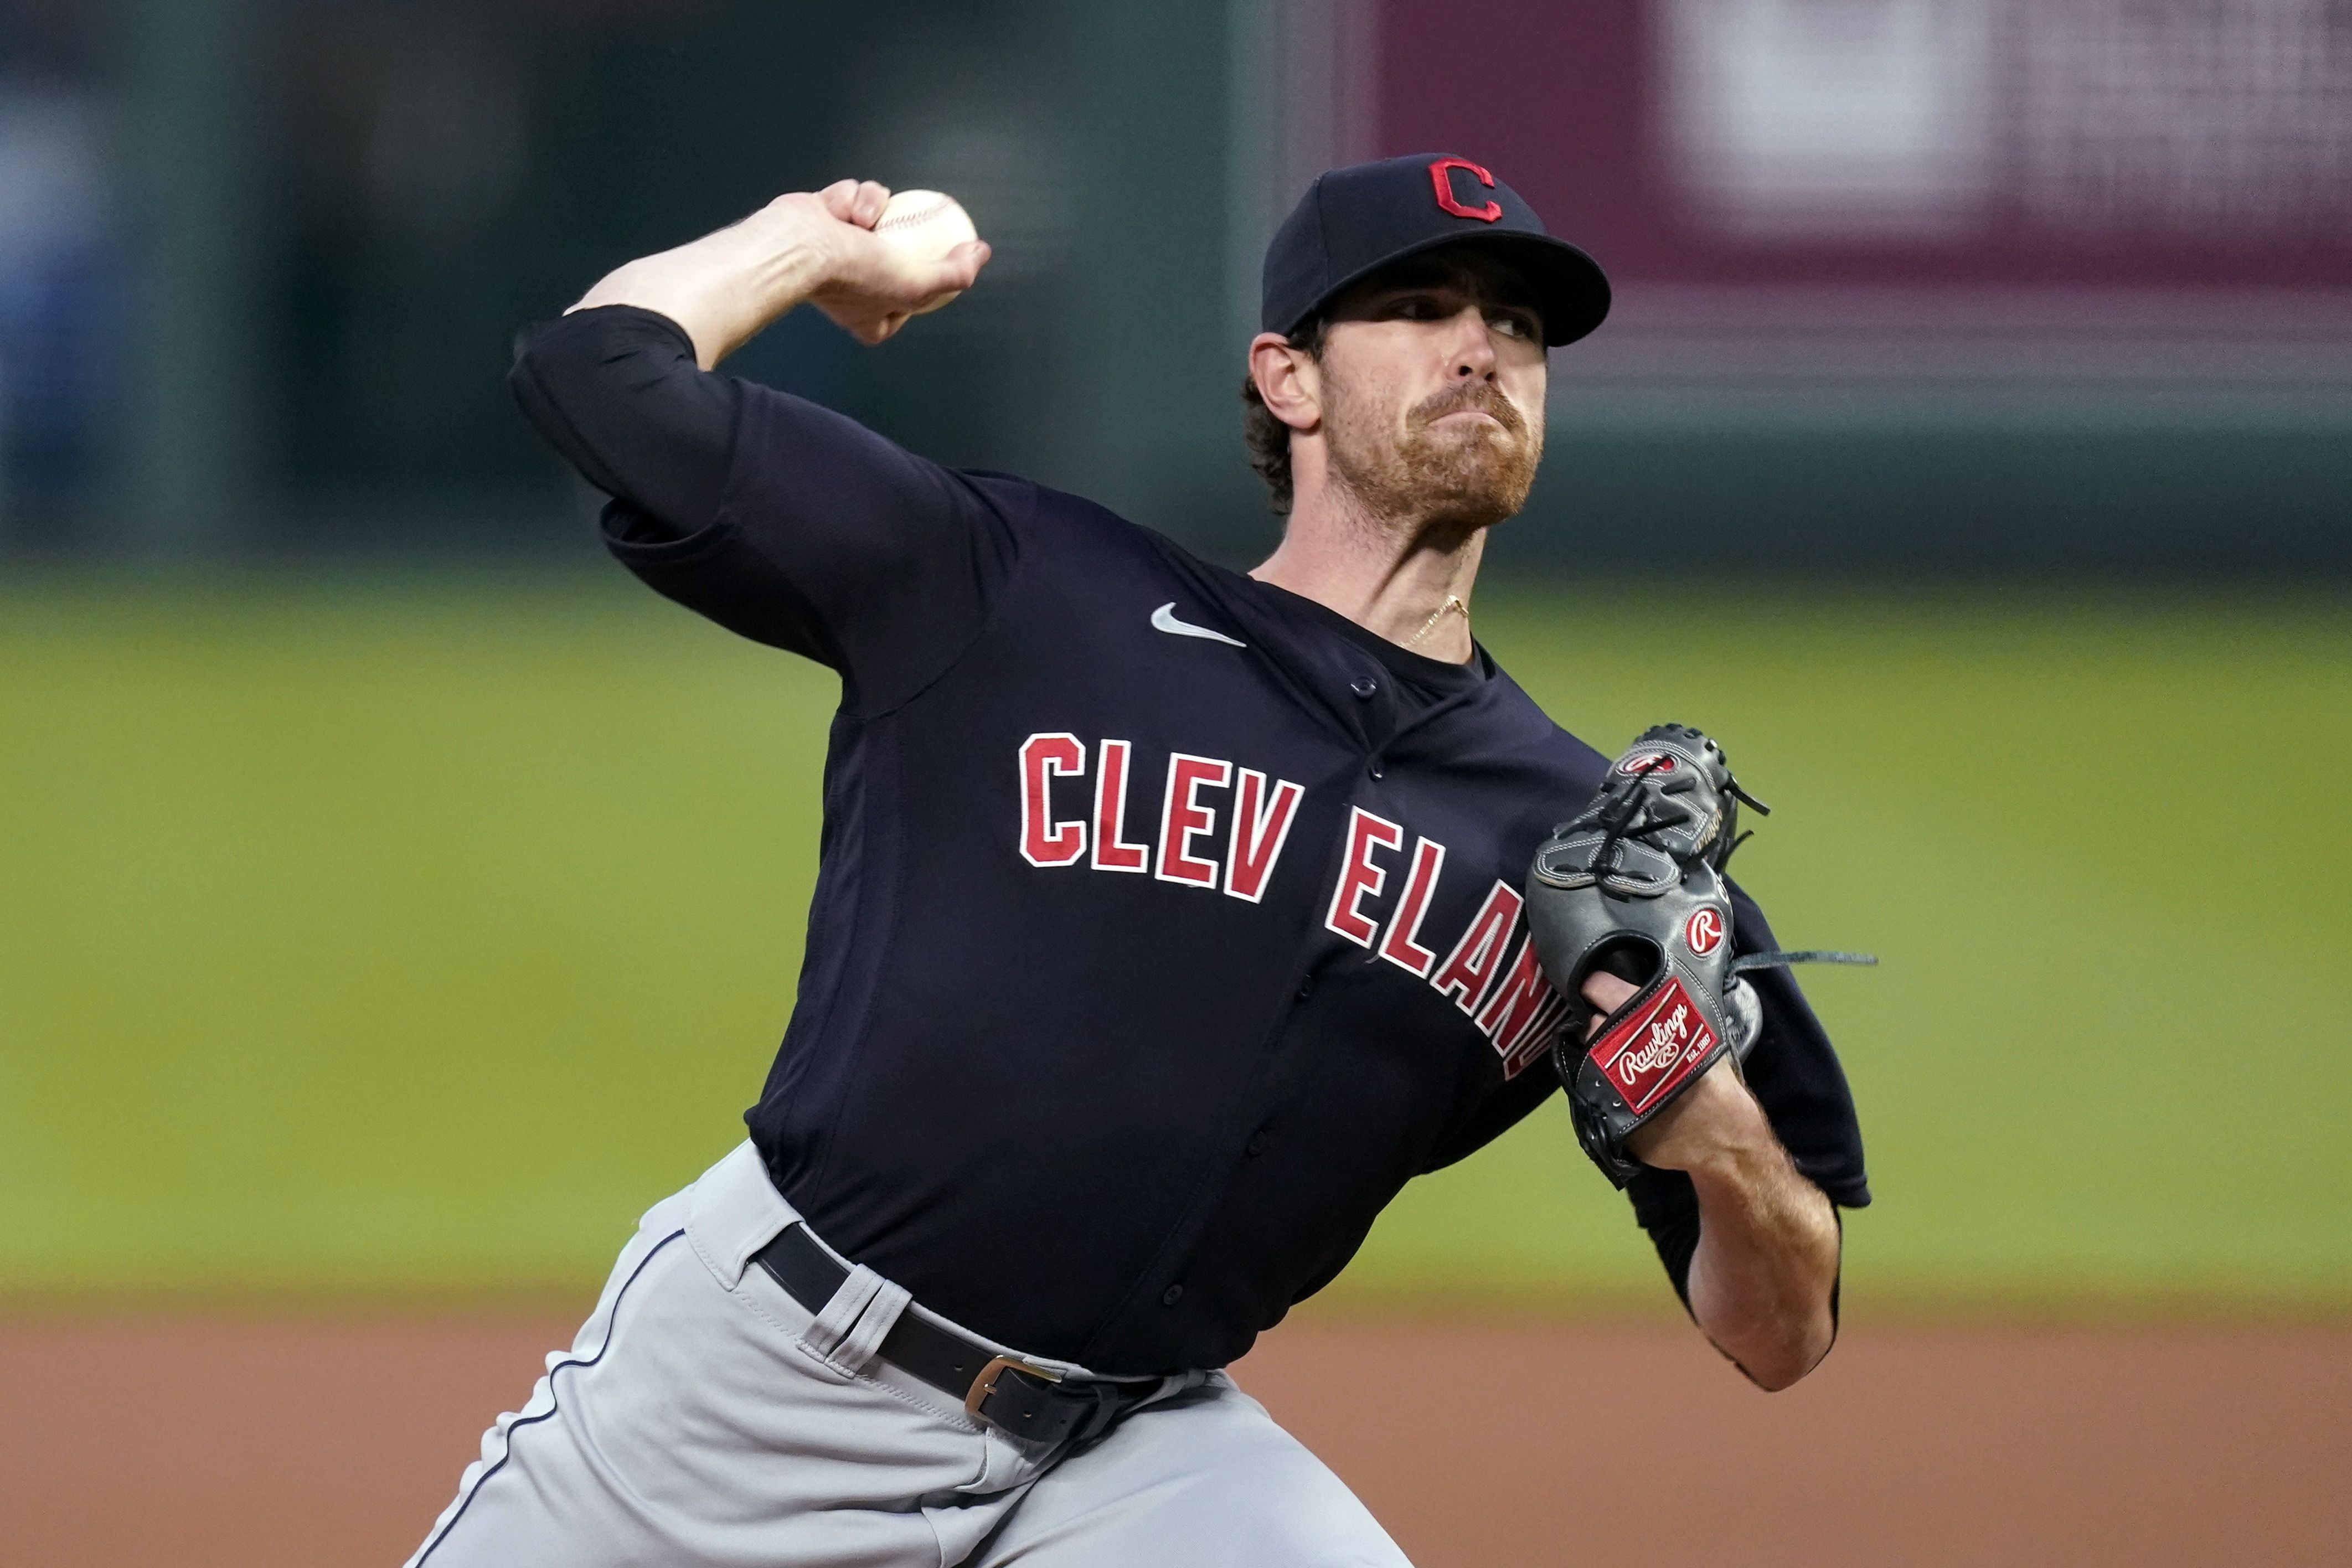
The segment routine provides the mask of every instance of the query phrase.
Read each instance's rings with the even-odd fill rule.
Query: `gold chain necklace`
[[[1456,595],[1448,595],[1444,600],[1429,616],[1406,645],[1410,647],[1420,644],[1449,611],[1458,612],[1467,623],[1470,615],[1464,601]]]

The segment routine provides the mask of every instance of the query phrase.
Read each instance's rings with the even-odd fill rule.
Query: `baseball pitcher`
[[[537,429],[604,493],[610,551],[655,591],[739,634],[837,671],[818,871],[794,1010],[740,1146],[644,1217],[573,1344],[496,1426],[411,1564],[887,1568],[1402,1564],[1403,1557],[1360,1502],[1222,1370],[1341,1269],[1404,1183],[1470,1155],[1565,1089],[1580,1142],[1630,1199],[1698,1329],[1759,1385],[1793,1384],[1832,1343],[1843,1206],[1868,1202],[1859,1131],[1839,1063],[1759,910],[1726,872],[1744,789],[1707,735],[1668,725],[1612,762],[1552,723],[1476,640],[1472,605],[1486,533],[1519,510],[1542,456],[1548,352],[1593,331],[1610,303],[1601,269],[1469,158],[1426,154],[1334,170],[1317,179],[1271,243],[1243,395],[1246,448],[1284,521],[1273,552],[1247,574],[1218,567],[1085,500],[1007,475],[943,468],[820,405],[718,373],[729,353],[795,306],[813,306],[868,343],[982,279],[986,243],[883,227],[889,192],[862,182],[783,196],[725,230],[624,266],[520,343],[511,384]],[[1416,1367],[1488,1398],[1487,1372]]]

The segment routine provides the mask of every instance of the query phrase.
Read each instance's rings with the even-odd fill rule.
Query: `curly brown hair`
[[[1270,510],[1286,518],[1292,509],[1294,497],[1290,451],[1291,431],[1265,405],[1252,375],[1245,374],[1240,395],[1244,408],[1244,437],[1251,466],[1265,482],[1270,491]],[[1288,336],[1289,344],[1318,361],[1327,338],[1328,316],[1318,312]]]

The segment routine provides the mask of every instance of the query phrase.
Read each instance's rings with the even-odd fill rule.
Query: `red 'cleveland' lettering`
[[[1378,897],[1386,882],[1387,871],[1372,863],[1370,857],[1374,847],[1396,848],[1402,843],[1402,829],[1397,825],[1357,806],[1351,812],[1346,852],[1327,919],[1328,928],[1362,947],[1371,948],[1379,927],[1360,910],[1363,899]]]
[[[1227,761],[1177,752],[1171,755],[1160,827],[1158,864],[1155,874],[1160,879],[1211,889],[1216,886],[1219,869],[1214,862],[1190,854],[1192,837],[1213,832],[1216,814],[1198,803],[1198,791],[1204,786],[1217,788],[1226,785],[1233,769]]]
[[[1435,961],[1434,952],[1418,944],[1417,937],[1446,853],[1444,846],[1423,837],[1416,844],[1405,887],[1379,948],[1380,955],[1418,976],[1427,977]]]
[[[1067,731],[1040,732],[1030,735],[1018,749],[1021,785],[1019,852],[1034,866],[1060,867],[1089,862],[1095,869],[1142,873],[1181,885],[1214,889],[1248,902],[1261,902],[1305,798],[1304,786],[1214,757],[1181,752],[1171,753],[1155,847],[1127,838],[1135,744],[1129,740],[1103,739],[1095,752],[1091,817],[1054,818],[1054,780],[1087,774],[1087,744]],[[1222,828],[1216,808],[1202,803],[1202,791],[1234,788],[1230,833]]]
[[[1531,937],[1520,943],[1513,964],[1476,1017],[1477,1026],[1495,1042],[1497,1049],[1507,1056],[1529,1030],[1538,1025],[1549,1002],[1556,996],[1538,967]]]
[[[1266,795],[1267,776],[1244,767],[1239,771],[1232,813],[1232,830],[1226,862],[1224,892],[1248,901],[1260,902],[1276,861],[1280,854],[1304,792],[1302,787],[1288,781],[1276,781],[1271,798]]]
[[[1175,752],[1169,756],[1156,847],[1129,842],[1125,836],[1133,742],[1104,739],[1095,755],[1092,819],[1054,817],[1054,780],[1086,776],[1087,745],[1072,733],[1033,733],[1019,747],[1021,794],[1020,854],[1033,866],[1061,868],[1089,860],[1097,869],[1151,873],[1158,880],[1223,891],[1248,902],[1261,902],[1304,801],[1303,786],[1216,757]],[[1513,1078],[1543,1054],[1569,1005],[1543,977],[1530,937],[1511,947],[1523,910],[1523,896],[1498,879],[1441,964],[1421,937],[1449,852],[1444,844],[1418,835],[1385,925],[1374,910],[1389,885],[1389,868],[1375,858],[1404,847],[1405,828],[1362,807],[1351,807],[1339,871],[1325,917],[1328,930],[1422,979],[1471,1018],[1502,1059],[1505,1077]],[[1202,791],[1231,789],[1228,827],[1202,798]],[[1721,940],[1719,923],[1694,941]],[[1637,1053],[1629,1058],[1637,1069],[1651,1065]],[[1222,868],[1213,854],[1218,845],[1224,850]]]
[[[1144,846],[1127,843],[1122,837],[1126,815],[1127,778],[1132,744],[1125,740],[1105,740],[1100,743],[1095,801],[1095,839],[1092,864],[1095,869],[1125,872],[1142,872],[1149,868],[1149,852]]]
[[[1031,864],[1041,867],[1073,865],[1086,851],[1087,827],[1082,820],[1053,821],[1051,814],[1051,780],[1056,776],[1079,776],[1085,772],[1085,749],[1074,735],[1063,732],[1032,734],[1019,748],[1022,784],[1021,852]]]
[[[1520,894],[1498,879],[1473,921],[1431,982],[1441,994],[1454,996],[1463,1013],[1475,1016],[1481,1002],[1496,973],[1523,903]]]

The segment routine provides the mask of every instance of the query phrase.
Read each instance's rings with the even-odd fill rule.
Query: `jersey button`
[[[1172,1284],[1163,1292],[1161,1300],[1164,1306],[1174,1307],[1181,1300],[1184,1292],[1181,1283]]]
[[[1378,686],[1374,679],[1365,678],[1352,682],[1349,689],[1356,697],[1361,700],[1369,700],[1377,693]]]
[[[1369,776],[1376,782],[1383,778],[1383,768],[1378,761],[1373,761],[1368,764]]]
[[[1296,994],[1297,1000],[1304,1002],[1310,997],[1315,988],[1315,980],[1311,975],[1302,980]]]
[[[1269,1134],[1262,1129],[1251,1134],[1245,1145],[1245,1154],[1251,1157],[1262,1155],[1269,1142]]]

